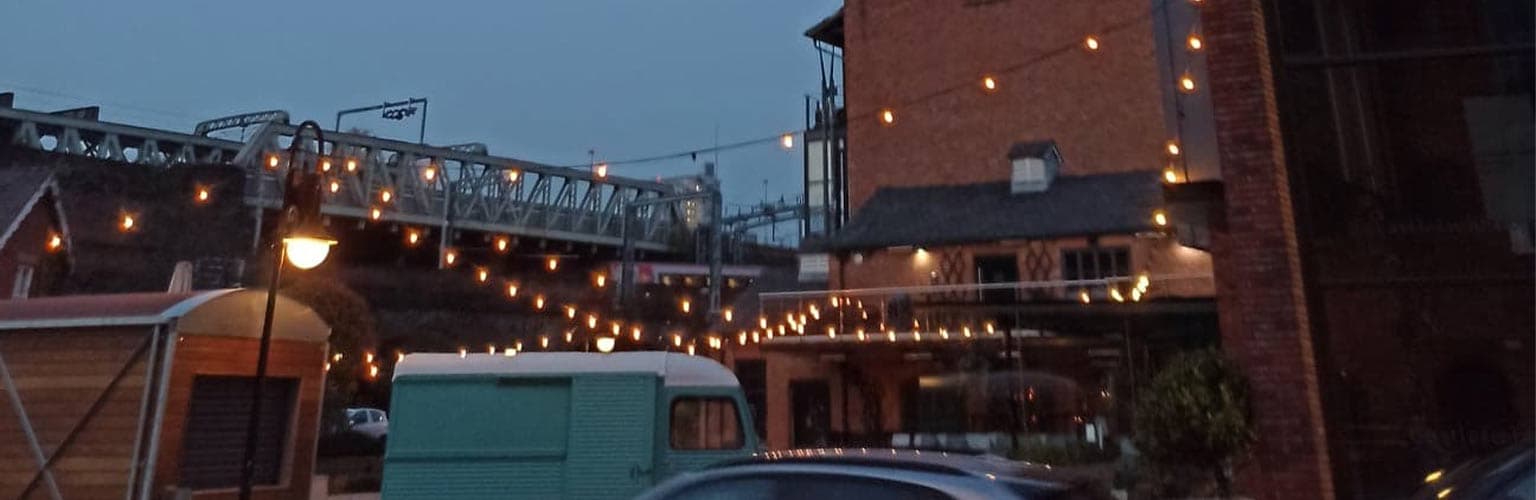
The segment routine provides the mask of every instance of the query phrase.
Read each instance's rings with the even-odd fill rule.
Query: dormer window
[[[1053,140],[1014,143],[1008,154],[1012,170],[1012,192],[1016,194],[1042,192],[1048,189],[1053,179],[1059,174],[1061,159],[1059,152]]]

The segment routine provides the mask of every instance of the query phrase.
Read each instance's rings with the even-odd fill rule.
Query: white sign
[[[825,281],[829,275],[830,259],[828,254],[801,254],[799,257],[799,281],[806,282]]]

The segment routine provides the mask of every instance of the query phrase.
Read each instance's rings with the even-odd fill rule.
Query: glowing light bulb
[[[495,247],[498,252],[505,252],[508,250],[510,243],[509,238],[503,236],[501,237],[497,237],[495,241]]]
[[[1079,299],[1083,304],[1087,304],[1091,303],[1091,296],[1087,290],[1082,290],[1079,294]]]
[[[266,165],[268,170],[275,170],[279,166],[280,162],[278,155],[274,154],[268,154]]]
[[[1169,221],[1168,217],[1164,211],[1160,210],[1154,211],[1152,220],[1157,227],[1166,227],[1169,225]]]
[[[986,76],[982,78],[981,84],[983,89],[990,92],[996,90],[998,86],[997,82],[995,78],[991,76]]]
[[[826,333],[829,338],[836,338],[837,334],[835,327],[827,326],[826,329]]]
[[[598,319],[595,315],[589,314],[586,319],[586,323],[589,329],[595,329],[596,325],[597,325]]]
[[[544,309],[545,305],[545,298],[541,295],[535,297],[535,301],[534,302],[535,308],[540,310]]]
[[[577,313],[577,308],[573,306],[568,305],[564,307],[568,319],[574,319]]]
[[[880,115],[880,119],[882,123],[886,125],[890,125],[894,123],[894,111],[888,108],[881,110]]]
[[[358,164],[356,160],[350,158],[345,162],[345,167],[347,172],[355,172],[357,168]]]
[[[448,266],[452,266],[456,263],[458,255],[456,251],[450,249],[446,251],[443,258],[445,262]]]
[[[340,186],[340,182],[333,180],[330,181],[328,186],[331,193],[335,193],[339,192]]]
[[[674,334],[673,337],[673,342],[674,346],[678,346],[680,347],[682,343],[682,338],[680,334]]]
[[[60,250],[63,246],[63,241],[62,236],[56,233],[50,233],[46,247],[50,252]]]
[[[790,133],[785,133],[780,138],[780,146],[784,149],[788,150],[794,148],[794,135]]]
[[[634,326],[631,330],[631,336],[633,340],[637,341],[641,340],[642,330],[639,326]]]
[[[429,165],[422,170],[422,176],[424,180],[428,183],[432,183],[435,179],[437,174],[437,169],[433,166]]]
[[[1187,37],[1186,44],[1187,48],[1191,51],[1199,51],[1203,49],[1203,39],[1198,34],[1192,33]]]
[[[209,190],[206,188],[198,188],[196,194],[195,198],[197,202],[202,203],[209,201],[211,195]]]
[[[1196,91],[1196,83],[1193,77],[1188,73],[1184,73],[1179,80],[1179,86],[1182,92],[1189,93]]]
[[[1181,150],[1180,146],[1178,142],[1174,140],[1171,140],[1166,143],[1165,149],[1170,156],[1178,156],[1181,154]]]
[[[606,336],[602,336],[595,339],[594,343],[599,352],[606,354],[612,352],[616,344],[616,340],[614,337]]]
[[[380,219],[382,215],[382,210],[376,207],[370,208],[370,219],[376,221]]]
[[[124,232],[133,230],[136,224],[134,216],[127,214],[121,216],[119,227]]]
[[[733,322],[733,311],[729,308],[725,308],[722,312],[724,320],[728,322]]]
[[[600,178],[606,178],[608,174],[609,166],[605,163],[595,165],[595,173],[596,177]]]
[[[1087,36],[1084,40],[1084,46],[1087,50],[1092,51],[1096,51],[1100,49],[1100,41],[1094,36]]]
[[[483,283],[487,282],[489,277],[489,273],[487,269],[483,268],[479,268],[476,272],[476,277],[478,282]]]
[[[1163,179],[1165,182],[1170,184],[1177,183],[1179,179],[1176,170],[1170,165],[1163,170]]]
[[[597,274],[594,278],[594,285],[598,288],[602,288],[606,286],[607,280],[606,276],[602,274]]]
[[[458,350],[459,356],[461,359],[465,359],[467,356],[467,349],[462,347],[461,346]]]
[[[684,313],[691,313],[691,301],[685,299],[680,302],[680,310]]]
[[[420,235],[419,231],[413,229],[408,231],[406,237],[408,244],[413,246],[419,243],[420,239]]]
[[[387,189],[380,190],[379,197],[382,203],[390,203],[393,198],[393,194],[391,190]]]
[[[321,162],[321,172],[329,172],[332,167],[332,162],[328,157]]]
[[[1125,298],[1118,288],[1110,287],[1109,292],[1110,297],[1117,302],[1125,302]]]
[[[556,257],[549,257],[546,262],[546,266],[547,270],[552,272],[558,270],[559,263],[559,259]]]
[[[520,175],[517,170],[506,170],[504,174],[508,182],[515,182],[519,179]]]
[[[766,329],[768,328],[768,321],[766,317],[760,316],[758,322],[759,328]]]

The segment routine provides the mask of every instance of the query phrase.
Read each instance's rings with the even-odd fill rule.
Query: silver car
[[[388,431],[388,418],[386,413],[382,410],[371,408],[347,408],[346,414],[349,431],[359,433],[377,440],[381,440],[387,437]]]
[[[729,462],[697,472],[673,478],[638,498],[646,500],[780,500],[814,498],[845,500],[874,499],[881,500],[1000,499],[1051,500],[1096,500],[1110,498],[1105,490],[1046,466],[985,456],[972,456],[930,451],[850,448],[805,450],[758,453],[751,459]]]

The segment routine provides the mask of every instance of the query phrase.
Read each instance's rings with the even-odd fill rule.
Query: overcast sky
[[[202,119],[258,110],[285,109],[297,120],[314,119],[329,128],[338,109],[422,96],[430,98],[426,135],[428,143],[484,142],[497,155],[557,164],[586,163],[589,148],[608,160],[711,146],[717,128],[721,144],[796,129],[803,124],[803,95],[817,91],[817,56],[802,31],[839,7],[841,0],[523,0],[490,2],[322,1],[236,2],[199,0],[93,1],[12,0],[0,7],[0,91],[16,91],[18,108],[49,110],[97,104],[106,120],[189,132]],[[765,178],[771,197],[799,195],[801,154],[768,145],[720,154],[728,204],[760,202]],[[417,123],[384,121],[376,113],[347,117],[342,126],[367,128],[382,136],[414,141]],[[613,175],[648,177],[694,172],[702,167],[686,160],[614,169]]]

